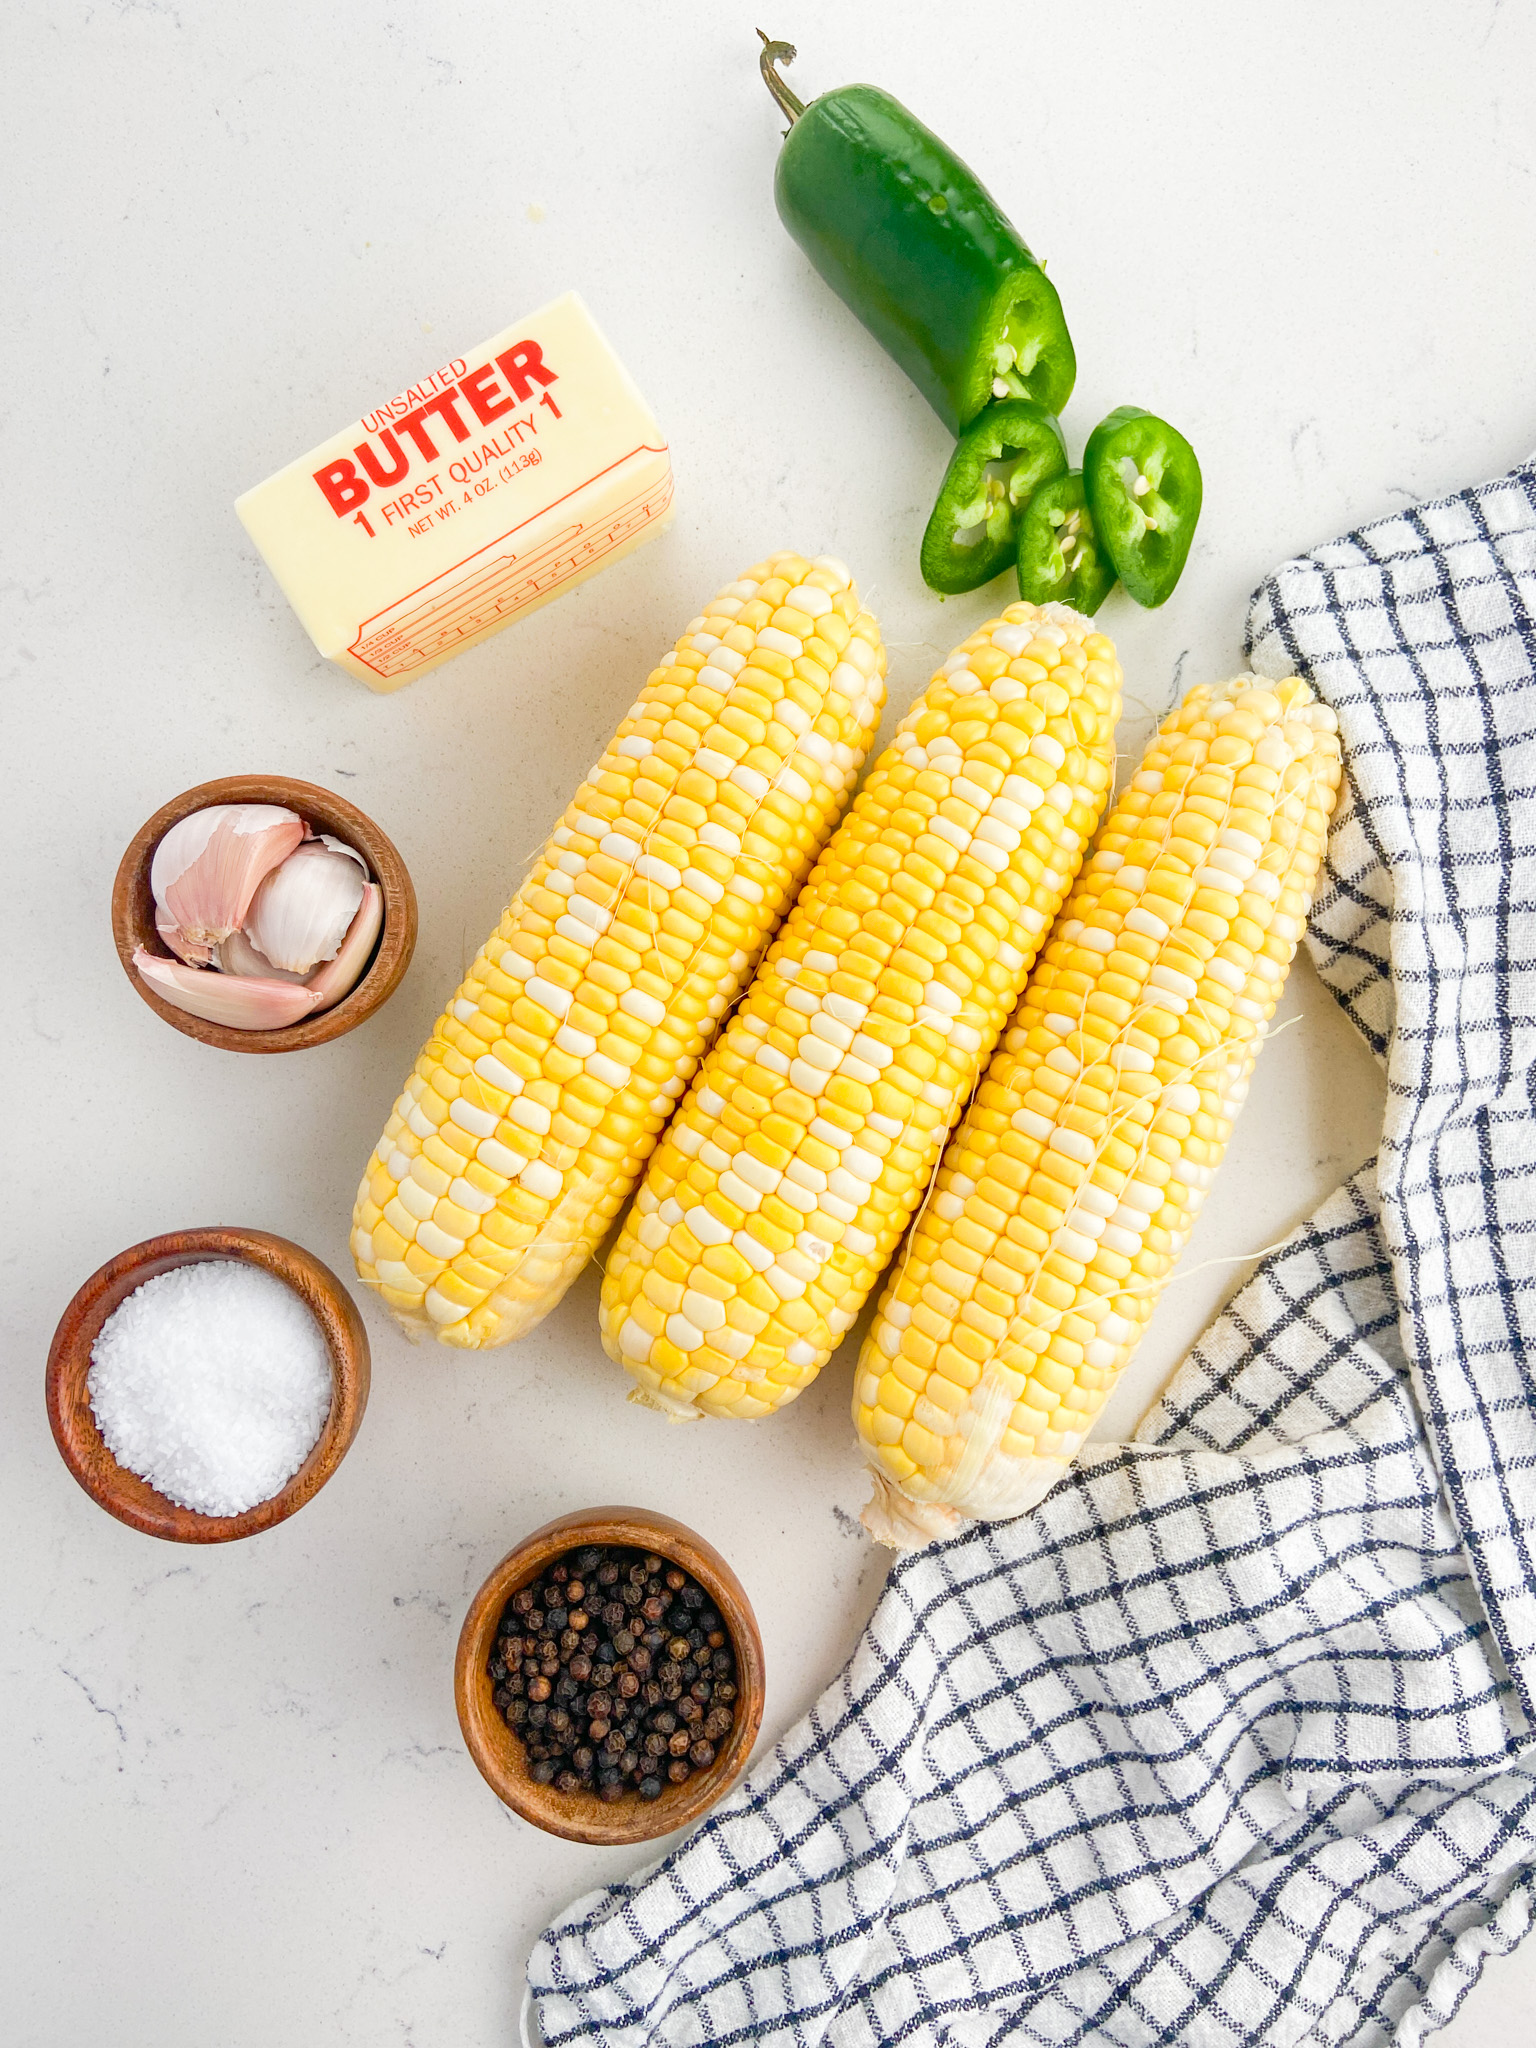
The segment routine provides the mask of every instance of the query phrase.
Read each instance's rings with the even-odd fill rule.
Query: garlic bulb
[[[242,1030],[266,1030],[290,1025],[311,1014],[318,1005],[313,990],[277,980],[216,973],[147,953],[143,948],[136,948],[132,957],[135,968],[156,994],[176,1007],[211,1022]]]
[[[158,841],[151,864],[150,887],[157,906],[157,927],[168,945],[185,959],[195,958],[192,948],[212,948],[243,924],[262,879],[288,857],[304,839],[308,828],[297,814],[279,805],[214,805],[180,820]],[[174,928],[180,943],[170,937],[166,927]]]
[[[359,909],[367,882],[367,870],[359,856],[328,836],[303,843],[263,879],[242,922],[246,936],[274,967],[303,975],[336,956]]]
[[[156,845],[149,872],[156,933],[172,959],[137,948],[132,958],[140,975],[164,1000],[209,1021],[256,1032],[288,1025],[340,1001],[360,979],[376,948],[383,921],[383,895],[360,852],[330,834],[316,834],[301,816],[278,805],[213,805],[180,821]]]

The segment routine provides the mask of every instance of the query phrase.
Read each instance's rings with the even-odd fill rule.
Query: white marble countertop
[[[595,1274],[516,1350],[482,1357],[414,1351],[368,1302],[375,1387],[361,1438],[324,1494],[279,1531],[214,1553],[164,1546],[114,1524],[71,1484],[50,1444],[41,1395],[47,1337],[75,1285],[116,1249],[161,1229],[226,1220],[275,1228],[347,1272],[346,1223],[360,1167],[426,1026],[652,659],[718,584],[776,545],[843,555],[883,620],[896,705],[1008,591],[937,604],[916,575],[917,543],[949,446],[940,424],[812,274],[773,216],[776,116],[757,80],[753,13],[720,4],[544,5],[32,0],[6,19],[3,669],[9,705],[5,1031],[10,1048],[1,1431],[4,2037],[17,2048],[299,2042],[485,2048],[514,2039],[525,1948],[556,1908],[642,1859],[548,1840],[503,1811],[472,1769],[453,1719],[451,1656],[467,1597],[512,1540],[554,1513],[617,1498],[673,1511],[727,1551],[759,1609],[771,1674],[765,1740],[785,1728],[835,1672],[878,1593],[885,1564],[853,1523],[865,1489],[846,1414],[851,1344],[803,1400],[770,1424],[669,1429],[627,1404],[595,1337]],[[1279,558],[1411,499],[1497,472],[1536,445],[1532,196],[1536,21],[1514,6],[1256,4],[1001,11],[956,36],[910,0],[766,16],[801,47],[801,93],[864,76],[889,87],[974,161],[1052,267],[1082,362],[1068,438],[1131,398],[1179,422],[1203,457],[1207,510],[1185,583],[1163,613],[1107,606],[1129,681],[1128,752],[1176,685],[1237,669],[1247,594]],[[670,533],[582,590],[392,698],[377,698],[319,661],[232,515],[232,498],[398,385],[572,285],[584,293],[671,436],[679,495]],[[342,790],[395,836],[421,895],[421,943],[407,981],[379,1018],[327,1049],[268,1061],[215,1054],[169,1031],[127,989],[108,939],[109,884],[122,846],[162,800],[204,777],[256,769],[293,773]],[[1375,1067],[1304,967],[1284,1006],[1301,1021],[1271,1048],[1187,1263],[1240,1258],[1277,1237],[1373,1150],[1381,1090]],[[1175,1284],[1104,1422],[1126,1432],[1244,1266],[1231,1262]],[[1527,2041],[1536,1955],[1494,1966],[1443,2039],[1486,2048]]]

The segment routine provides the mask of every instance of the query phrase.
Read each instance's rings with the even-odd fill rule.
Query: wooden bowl
[[[117,1519],[147,1534],[180,1543],[217,1543],[250,1536],[286,1520],[314,1496],[336,1469],[354,1439],[366,1408],[370,1381],[370,1353],[364,1326],[350,1295],[327,1267],[293,1242],[259,1230],[214,1227],[162,1235],[122,1251],[87,1280],[65,1310],[51,1343],[46,1376],[47,1407],[54,1439],[69,1470],[88,1494]],[[145,1280],[178,1266],[209,1259],[240,1259],[275,1275],[301,1297],[318,1322],[330,1352],[333,1382],[331,1411],[307,1460],[276,1495],[235,1516],[210,1516],[173,1503],[114,1459],[97,1426],[86,1387],[93,1343],[110,1314]]]
[[[534,1531],[503,1558],[477,1593],[462,1625],[455,1665],[455,1693],[460,1727],[476,1766],[499,1798],[522,1817],[550,1834],[587,1844],[628,1845],[662,1836],[692,1823],[723,1796],[744,1770],[761,1724],[766,1690],[761,1637],[744,1588],[722,1556],[703,1538],[668,1516],[629,1507],[607,1507],[563,1516]],[[666,1784],[658,1799],[648,1802],[632,1792],[610,1805],[587,1791],[564,1793],[533,1781],[522,1745],[495,1707],[488,1663],[506,1601],[564,1553],[587,1545],[624,1546],[657,1553],[695,1577],[718,1609],[736,1657],[738,1694],[735,1725],[712,1765],[678,1785]]]
[[[189,1037],[220,1049],[250,1053],[278,1053],[319,1045],[340,1037],[367,1019],[394,992],[409,965],[417,936],[417,905],[410,877],[394,844],[361,810],[329,790],[293,778],[259,775],[226,777],[189,789],[160,808],[137,833],[122,857],[111,894],[114,939],[123,968],[139,997],[165,1021]],[[168,830],[191,813],[218,804],[281,804],[355,848],[363,856],[383,895],[383,926],[370,964],[352,990],[333,1007],[289,1026],[252,1032],[206,1021],[168,1003],[145,982],[132,965],[135,946],[167,958],[172,957],[156,931],[149,873],[155,848]]]

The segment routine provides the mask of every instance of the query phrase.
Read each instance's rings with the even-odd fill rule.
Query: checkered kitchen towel
[[[1131,1446],[1096,1446],[1035,1512],[903,1558],[847,1671],[717,1812],[651,1873],[580,1901],[537,1945],[528,1975],[546,2041],[976,2048],[993,2042],[1218,2048],[1417,2042],[1447,2019],[1483,1964],[1528,1931],[1536,1882],[1536,1416],[1528,1354],[1536,1317],[1536,465],[1384,521],[1283,566],[1258,593],[1249,625],[1253,663],[1263,674],[1308,673],[1340,716],[1350,778],[1310,939],[1323,976],[1385,1063],[1390,1093],[1380,1155],[1271,1257],[1194,1352]]]

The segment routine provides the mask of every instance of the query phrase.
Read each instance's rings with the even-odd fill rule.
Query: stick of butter
[[[656,531],[673,497],[669,451],[645,403],[577,295],[564,296],[396,395],[238,499],[235,509],[320,652],[378,691],[392,691],[552,598],[634,548]]]

